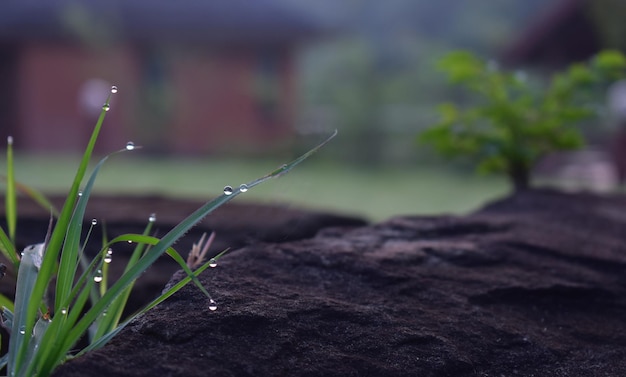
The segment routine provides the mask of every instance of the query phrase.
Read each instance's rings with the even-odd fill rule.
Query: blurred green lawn
[[[264,203],[284,203],[299,207],[317,209],[364,216],[373,221],[379,221],[399,214],[422,214],[463,213],[477,208],[487,201],[506,195],[509,189],[504,179],[467,174],[430,167],[398,167],[360,168],[348,165],[318,161],[313,158],[304,162],[289,174],[259,186],[236,199],[240,201],[252,201]],[[110,157],[97,178],[95,192],[102,194],[160,194],[177,197],[189,197],[208,200],[220,193],[225,185],[237,186],[268,173],[285,161],[229,159],[145,158],[121,156]],[[65,193],[71,184],[80,156],[24,156],[18,154],[15,159],[16,177],[19,181],[46,193]],[[5,166],[5,160],[0,160],[1,166]]]

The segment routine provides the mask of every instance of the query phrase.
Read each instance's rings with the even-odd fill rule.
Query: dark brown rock
[[[211,311],[205,297],[192,285],[132,323],[104,348],[62,365],[55,376],[510,376],[626,376],[626,199],[622,197],[601,197],[532,190],[490,205],[467,217],[399,217],[379,224],[355,228],[329,228],[308,239],[279,243],[253,243],[224,257],[219,266],[204,273],[201,278],[219,303],[218,311]]]

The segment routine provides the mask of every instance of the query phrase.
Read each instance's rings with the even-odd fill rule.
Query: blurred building
[[[79,151],[83,149],[111,86],[119,86],[119,92],[114,96],[98,146],[101,151],[117,150],[130,139],[154,151],[193,154],[240,148],[258,147],[287,138],[292,134],[295,102],[294,54],[302,43],[323,31],[322,25],[314,19],[274,0],[192,0],[182,1],[160,0],[4,0],[0,12],[0,137],[13,135],[17,147],[27,151]]]
[[[572,63],[586,60],[601,50],[610,48],[626,51],[626,23],[622,22],[626,14],[626,3],[622,0],[557,0],[543,12],[537,15],[527,28],[521,30],[501,56],[501,61],[510,66],[521,66],[534,68],[545,71],[551,71],[564,68]]]
[[[560,0],[550,7],[543,14],[539,14],[527,28],[521,31],[514,42],[504,51],[502,58],[505,64],[532,66],[544,69],[558,69],[568,65],[575,61],[585,60],[601,49],[598,34],[586,5],[587,1],[583,0]]]

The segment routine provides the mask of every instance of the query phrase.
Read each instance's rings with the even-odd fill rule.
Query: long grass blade
[[[17,207],[16,188],[14,170],[13,147],[13,139],[10,135],[7,140],[7,151],[6,155],[7,161],[7,176],[5,200],[5,204],[6,218],[9,238],[14,244],[15,240],[17,217]]]
[[[71,291],[74,278],[79,262],[80,240],[86,207],[98,173],[100,169],[111,155],[124,151],[125,149],[113,153],[106,156],[100,160],[92,172],[78,201],[67,228],[64,245],[61,254],[61,259],[59,265],[55,298],[55,307],[59,307],[59,304],[65,300]]]
[[[27,311],[31,298],[31,294],[37,280],[39,267],[34,263],[40,248],[43,248],[43,243],[29,247],[24,250],[18,273],[16,287],[16,294],[13,314],[14,315],[11,332],[13,338],[9,344],[8,359],[8,364],[9,374],[13,374],[21,370],[25,361],[26,352],[32,330],[27,331]]]
[[[48,211],[51,211],[54,217],[58,217],[59,213],[58,209],[46,198],[46,196],[39,191],[29,186],[18,181],[15,181],[15,185],[16,189],[19,193],[22,193],[38,204],[39,206]]]
[[[222,205],[233,199],[242,192],[241,187],[231,193],[225,193],[208,202],[178,224],[169,232],[116,282],[107,291],[80,320],[67,336],[65,342],[61,348],[63,352],[67,352],[97,318],[111,303],[119,295],[165,252],[181,237],[206,216]],[[336,130],[330,137],[317,146],[295,160],[279,168],[265,176],[247,184],[248,188],[258,185],[268,179],[280,176],[288,172],[331,140],[337,134]]]

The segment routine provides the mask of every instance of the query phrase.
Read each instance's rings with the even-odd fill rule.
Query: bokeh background
[[[463,213],[511,191],[504,177],[476,176],[469,161],[444,161],[415,139],[420,132],[437,121],[436,105],[444,101],[470,101],[449,85],[435,67],[437,60],[451,50],[466,49],[492,60],[496,66],[516,70],[541,81],[571,63],[584,60],[604,48],[626,49],[626,3],[619,0],[486,0],[467,2],[452,0],[316,0],[191,0],[174,2],[163,0],[4,0],[0,14],[0,138],[11,136],[15,139],[17,179],[47,193],[63,193],[69,186],[81,154],[112,84],[118,86],[96,150],[103,155],[123,147],[129,140],[144,148],[112,158],[99,177],[96,192],[103,194],[159,194],[209,199],[227,185],[237,185],[262,175],[310,148],[337,128],[339,136],[326,148],[286,177],[249,192],[243,200],[279,203],[359,214],[376,221],[398,214]],[[609,107],[598,109],[599,116],[583,126],[589,145],[584,151],[553,156],[536,171],[539,183],[603,192],[619,190],[608,146],[620,123]]]

